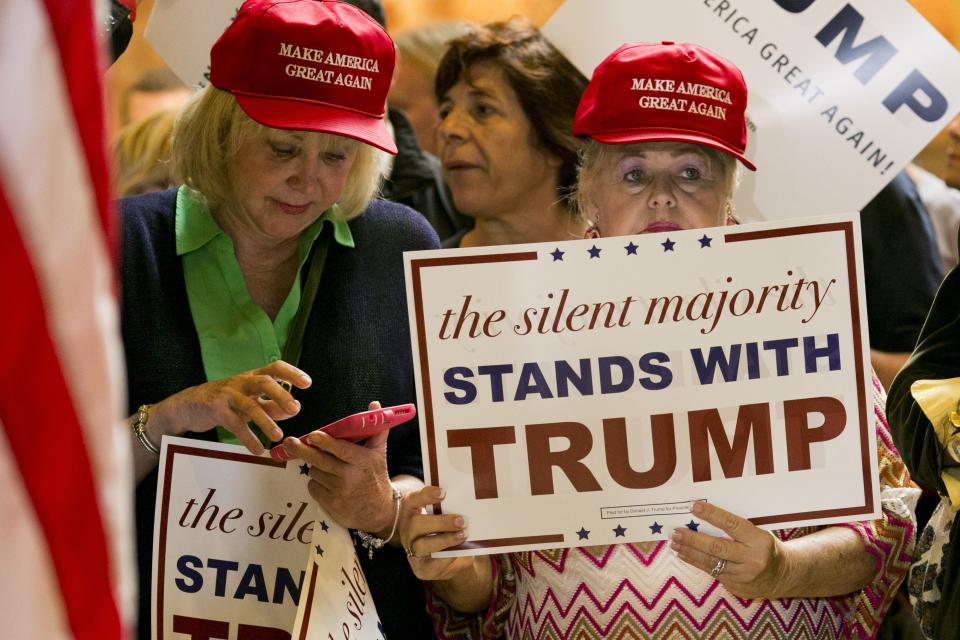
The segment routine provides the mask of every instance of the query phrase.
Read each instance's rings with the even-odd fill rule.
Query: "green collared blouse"
[[[219,226],[202,200],[185,186],[178,190],[175,219],[176,250],[183,262],[185,281],[192,318],[198,334],[205,374],[209,382],[263,366],[280,358],[301,299],[301,281],[299,269],[292,287],[275,318],[272,322],[266,312],[254,303],[248,291],[235,254],[232,240]],[[335,205],[326,211],[302,233],[299,243],[299,265],[301,270],[325,222],[332,224],[334,241],[345,247],[354,248],[354,241],[348,224],[337,217]],[[220,442],[239,444],[239,440],[223,427],[217,427]],[[268,446],[269,440],[255,427],[253,432]]]

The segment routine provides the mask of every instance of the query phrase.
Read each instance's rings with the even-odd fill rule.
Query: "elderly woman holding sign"
[[[467,541],[467,524],[457,515],[427,515],[419,510],[443,498],[441,489],[429,486],[407,498],[402,536],[415,573],[430,582],[431,604],[442,638],[463,633],[492,638],[505,631],[508,638],[626,637],[683,638],[829,638],[872,637],[907,569],[914,531],[913,515],[896,490],[907,483],[906,471],[890,442],[883,416],[883,391],[875,379],[875,405],[884,514],[879,521],[767,532],[738,516],[706,502],[693,503],[693,515],[727,533],[725,538],[682,528],[672,531],[670,541],[515,553],[509,555],[432,559],[429,554]],[[661,232],[723,225],[732,221],[731,199],[737,180],[737,161],[754,169],[744,155],[746,88],[740,71],[728,61],[695,44],[625,44],[598,65],[578,108],[573,133],[590,139],[582,156],[578,198],[586,215],[596,221],[589,232],[595,237]]]
[[[402,206],[372,199],[395,145],[384,121],[384,105],[394,66],[394,45],[381,26],[356,7],[341,2],[252,0],[245,3],[211,51],[211,83],[184,110],[174,129],[173,166],[183,188],[122,200],[122,317],[138,478],[137,499],[141,586],[141,637],[149,637],[151,556],[159,448],[162,435],[187,436],[242,444],[255,454],[287,435],[300,436],[366,407],[371,398],[395,405],[412,401],[414,392],[402,268],[403,251],[437,247],[437,237],[420,215]],[[388,636],[432,637],[421,593],[394,536],[401,492],[421,486],[418,427],[412,423],[392,431],[388,456],[385,432],[360,445],[313,433],[308,445],[289,437],[282,443],[288,454],[308,462],[311,495],[342,525],[358,530],[366,547],[359,555]]]

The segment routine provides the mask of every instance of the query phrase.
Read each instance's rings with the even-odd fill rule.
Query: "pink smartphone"
[[[405,404],[361,412],[342,418],[319,429],[335,438],[348,440],[354,442],[367,439],[381,432],[409,421],[416,416],[416,407],[412,404]],[[291,459],[282,446],[276,446],[269,451],[272,459],[279,461],[285,461]],[[300,438],[305,442],[306,435]]]

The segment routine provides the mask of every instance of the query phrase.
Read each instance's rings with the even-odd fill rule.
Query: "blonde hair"
[[[170,163],[171,151],[171,136],[178,111],[171,109],[165,109],[152,114],[140,122],[128,125],[121,130],[113,146],[113,165],[115,192],[118,197],[130,196],[165,189],[172,185],[172,176]]]
[[[233,158],[244,141],[254,136],[264,135],[270,128],[256,122],[244,113],[232,94],[209,85],[198,93],[184,108],[174,127],[172,145],[172,163],[174,176],[204,199],[211,210],[217,210],[232,199],[232,191],[230,166]],[[387,153],[358,141],[356,155],[338,202],[338,216],[344,220],[349,220],[361,214],[378,191],[388,166]],[[342,147],[343,137],[319,132],[324,152]]]
[[[600,167],[604,164],[608,155],[631,145],[614,145],[601,143],[589,138],[580,151],[577,183],[572,197],[580,214],[589,219],[590,211],[590,200],[599,180]],[[723,171],[726,184],[726,197],[724,203],[724,212],[731,211],[733,195],[740,181],[740,165],[732,155],[704,145],[689,143],[669,143],[665,144],[689,144],[692,149],[704,155],[713,166],[717,166]],[[658,144],[656,143],[640,143],[644,144]]]
[[[440,62],[447,48],[448,42],[469,32],[471,27],[468,23],[456,22],[437,22],[404,32],[395,37],[394,41],[402,64],[409,64],[421,72],[433,82]]]

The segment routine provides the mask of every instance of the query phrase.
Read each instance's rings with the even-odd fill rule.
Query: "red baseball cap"
[[[210,81],[218,88],[232,93],[245,113],[254,120],[268,127],[323,132],[353,138],[394,154],[398,151],[385,121],[385,103],[395,64],[394,43],[377,22],[353,5],[335,0],[247,0],[240,8],[234,20],[212,47]]]
[[[573,135],[588,137],[605,144],[625,144],[641,142],[668,141],[686,142],[708,146],[733,155],[751,170],[757,169],[745,156],[747,138],[745,119],[747,92],[742,73],[731,62],[698,45],[665,41],[661,43],[635,43],[622,45],[598,65],[579,103],[573,126]]]

